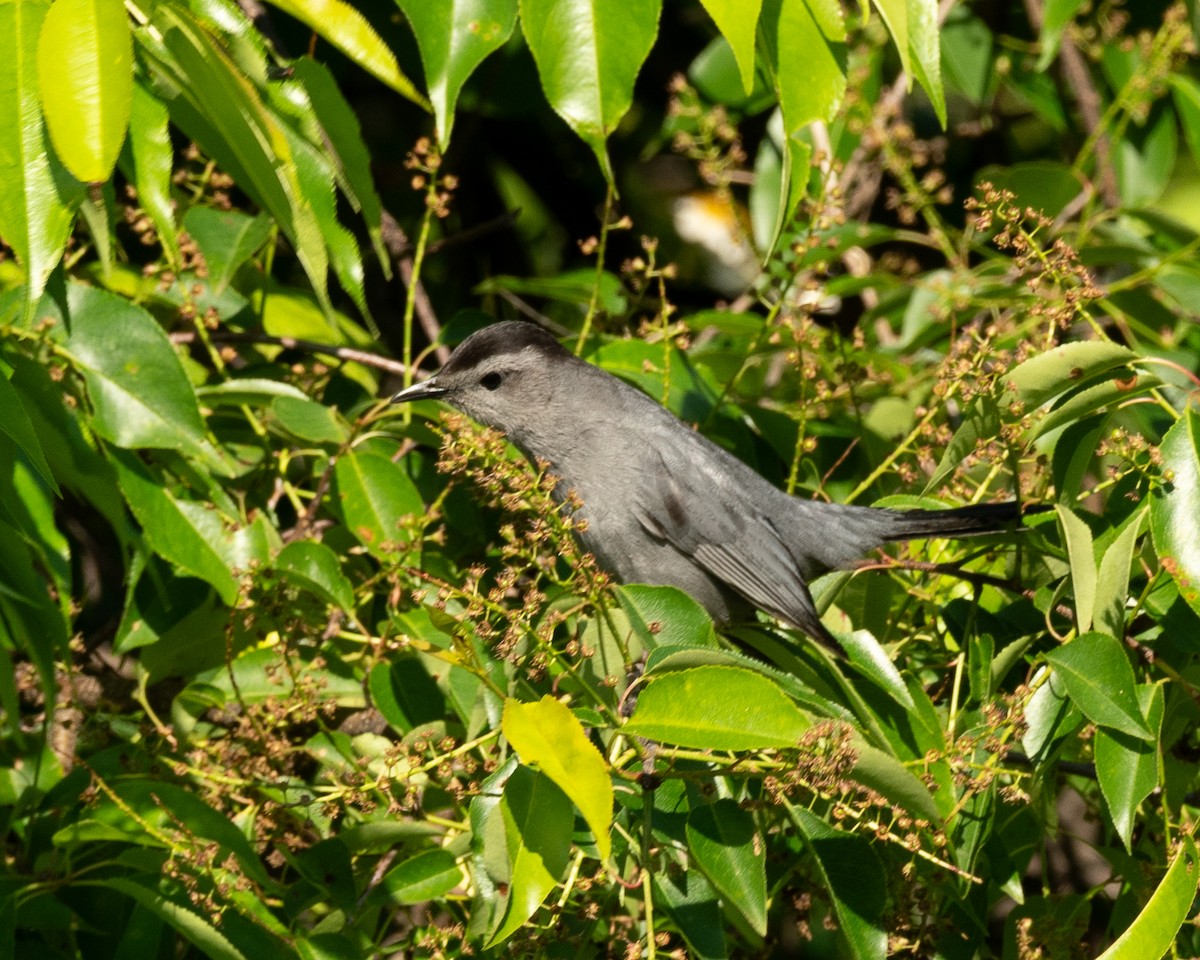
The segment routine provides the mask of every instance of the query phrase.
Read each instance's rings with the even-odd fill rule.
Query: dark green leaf
[[[732,800],[720,799],[713,803],[697,807],[689,814],[686,831],[688,846],[697,866],[703,871],[726,902],[741,913],[751,928],[761,936],[766,936],[767,902],[764,842],[757,836],[753,817]]]
[[[1165,483],[1153,493],[1150,518],[1153,541],[1164,569],[1168,570],[1179,587],[1180,594],[1193,610],[1200,614],[1200,413],[1190,407],[1167,432],[1161,445]]]
[[[1071,699],[1087,718],[1101,727],[1107,727],[1139,740],[1154,740],[1154,735],[1148,726],[1137,700],[1135,678],[1123,645],[1110,635],[1092,632],[1083,634],[1047,654],[1046,658],[1062,681]]]

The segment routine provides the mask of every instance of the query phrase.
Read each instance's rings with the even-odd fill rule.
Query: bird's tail
[[[959,537],[990,533],[1008,528],[1022,517],[1021,503],[1014,500],[997,503],[987,503],[942,510],[887,510],[889,520],[884,531],[884,539],[892,542],[935,537]]]

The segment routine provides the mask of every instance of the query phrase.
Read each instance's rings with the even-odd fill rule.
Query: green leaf
[[[157,45],[152,34],[140,30],[138,37],[152,74],[174,122],[209,153],[259,205],[267,209],[288,237],[323,308],[331,313],[327,287],[329,256],[312,206],[303,191],[285,127],[269,109],[257,91],[212,38],[174,8],[163,5],[154,8],[154,27],[163,40]]]
[[[203,456],[211,454],[195,394],[176,351],[157,322],[145,310],[114,294],[81,284],[72,284],[69,290],[70,335],[64,347],[86,381],[95,413],[93,421],[96,431],[117,446],[173,449]]]
[[[306,540],[298,540],[287,544],[275,559],[275,566],[290,581],[305,588],[327,602],[352,616],[355,605],[353,589],[343,573],[337,554],[325,544]]]
[[[856,630],[842,638],[842,644],[851,661],[861,672],[872,680],[904,709],[910,711],[915,711],[916,707],[911,694],[902,676],[877,639],[868,630]]]
[[[689,955],[697,960],[726,960],[729,956],[720,901],[714,889],[702,872],[696,871],[654,870],[651,874],[652,889],[656,908],[661,904],[667,914],[678,927],[691,951]]]
[[[1055,508],[1061,523],[1070,563],[1072,589],[1074,596],[1077,630],[1082,633],[1091,629],[1095,605],[1097,570],[1094,555],[1093,539],[1090,528],[1064,504],[1057,504]]]
[[[756,830],[753,817],[731,799],[718,799],[713,803],[697,807],[689,814],[686,829],[688,848],[698,866],[709,879],[725,901],[742,915],[753,930],[760,936],[766,936],[767,906],[765,847]]]
[[[392,902],[406,906],[443,898],[450,891],[464,882],[464,874],[454,855],[443,848],[424,851],[401,862],[387,873],[383,879],[382,884]]]
[[[253,217],[236,210],[225,211],[203,206],[192,206],[184,215],[182,226],[199,247],[208,271],[208,280],[214,294],[220,295],[233,279],[239,268],[267,243],[271,236],[273,226],[270,217],[262,213]]]
[[[302,57],[292,63],[292,70],[307,92],[312,109],[324,133],[328,148],[336,159],[340,175],[339,183],[354,208],[362,215],[375,248],[379,263],[390,280],[391,259],[382,242],[381,227],[382,206],[371,171],[371,158],[363,139],[357,116],[341,92],[328,67],[307,57]]]
[[[1058,401],[1037,421],[1029,439],[1035,439],[1056,429],[1083,419],[1097,412],[1128,401],[1132,398],[1156,388],[1163,383],[1157,375],[1135,370],[1131,377],[1114,377],[1068,393]]]
[[[711,618],[705,609],[689,595],[674,587],[631,584],[615,586],[614,592],[634,631],[648,649],[672,646],[697,647],[716,647],[718,643]]]
[[[0,237],[13,248],[26,271],[27,303],[32,304],[40,298],[50,274],[61,258],[72,223],[72,208],[82,198],[82,190],[48,148],[39,100],[36,51],[42,23],[51,4],[42,0],[0,3],[0,61],[7,65],[0,72],[0,180],[5,186],[0,192]]]
[[[288,383],[281,381],[247,377],[227,380],[217,384],[198,386],[195,391],[200,402],[206,406],[241,405],[246,404],[262,406],[270,406],[277,398],[284,397],[300,400],[309,399],[300,389]]]
[[[831,120],[841,102],[846,86],[845,63],[845,30],[841,8],[833,0],[764,0],[761,16],[761,34],[784,121],[784,132],[789,138],[813,121]]]
[[[1135,678],[1123,645],[1110,635],[1092,632],[1083,634],[1046,654],[1046,658],[1064,684],[1071,699],[1087,718],[1101,727],[1107,727],[1140,740],[1154,740],[1154,735],[1148,726],[1137,701]]]
[[[228,606],[235,605],[239,591],[238,584],[221,550],[212,540],[224,534],[222,521],[214,512],[206,511],[201,505],[179,501],[166,490],[161,479],[153,477],[135,456],[121,451],[113,451],[112,461],[117,470],[119,484],[131,511],[143,528],[144,534],[154,551],[183,570],[211,584]]]
[[[1151,528],[1153,542],[1163,568],[1169,571],[1179,589],[1180,595],[1193,610],[1200,615],[1200,413],[1189,407],[1180,418],[1167,432],[1160,446],[1165,483],[1153,491],[1151,506]]]
[[[909,36],[909,0],[873,0],[872,5],[878,10],[892,38],[900,58],[901,68],[909,76],[908,83],[910,91],[912,82],[911,55]]]
[[[403,535],[400,522],[405,518],[425,514],[425,506],[418,492],[402,466],[377,453],[349,451],[339,457],[335,469],[336,489],[346,523],[352,534],[376,557],[387,557],[408,547],[399,542]]]
[[[464,84],[486,57],[506,43],[516,25],[518,0],[451,0],[431,4],[423,0],[396,0],[410,22],[420,50],[430,100],[436,117],[439,142],[443,152],[449,144],[458,96]]]
[[[1128,852],[1132,852],[1132,836],[1136,821],[1137,808],[1158,784],[1159,751],[1157,737],[1161,729],[1163,714],[1163,689],[1156,685],[1140,685],[1137,691],[1139,704],[1156,736],[1155,740],[1148,742],[1103,729],[1097,729],[1093,747],[1098,781],[1115,830]]]
[[[547,694],[538,703],[524,703],[511,699],[506,700],[502,720],[502,732],[524,764],[536,766],[566,794],[580,811],[594,835],[601,860],[606,861],[611,853],[611,837],[613,794],[611,781],[605,761],[597,748],[592,744],[579,721],[566,706]]]
[[[137,202],[151,218],[171,265],[178,271],[182,266],[174,209],[170,192],[174,155],[169,131],[168,114],[164,105],[139,82],[133,86],[128,141],[134,169],[129,176],[137,191]]]
[[[129,21],[122,0],[55,0],[44,20],[38,47],[38,76],[46,124],[59,157],[75,177],[84,182],[102,182],[110,177],[126,135],[131,110],[133,58]]]
[[[943,129],[947,123],[945,96],[941,76],[941,55],[940,32],[937,0],[908,0],[908,32],[912,73],[927,93]]]
[[[212,960],[247,960],[246,955],[236,948],[227,937],[207,920],[192,910],[158,892],[150,886],[126,877],[117,876],[108,878],[102,882],[107,888],[131,898],[168,924]]]
[[[350,431],[335,409],[303,396],[299,397],[284,395],[275,398],[271,406],[277,426],[288,434],[305,442],[321,444],[340,444],[349,439]]]
[[[914,816],[936,824],[942,820],[934,799],[926,785],[907,767],[894,757],[857,739],[853,747],[856,757],[850,776],[853,780],[873,790]]]
[[[728,43],[736,60],[744,92],[747,96],[753,91],[755,67],[755,39],[762,0],[701,0],[702,4]]]
[[[773,747],[794,747],[809,726],[809,720],[782,691],[778,685],[760,674],[742,668],[716,665],[705,665],[652,678],[639,696],[633,716],[622,729],[627,733],[681,746],[722,750],[749,750]]]
[[[1125,636],[1129,581],[1132,563],[1140,534],[1147,516],[1147,507],[1139,507],[1125,523],[1120,533],[1102,553],[1096,580],[1093,617],[1097,629],[1118,638]]]
[[[34,428],[17,392],[2,371],[0,371],[0,410],[4,411],[4,415],[0,418],[0,433],[6,434],[21,450],[32,467],[50,489],[56,494],[61,495]]]
[[[573,824],[571,800],[544,774],[520,765],[505,783],[501,805],[510,876],[507,907],[502,923],[486,943],[489,948],[507,939],[533,915],[563,875],[568,864]]]
[[[819,872],[832,901],[842,934],[852,956],[858,960],[883,960],[887,955],[887,933],[881,923],[886,899],[886,887],[884,871],[871,845],[865,839],[832,829],[814,814],[804,808],[793,808],[790,812],[814,857]]]
[[[523,33],[536,64],[543,90],[551,106],[594,152],[610,185],[615,177],[607,154],[606,140],[630,108],[636,77],[655,40],[662,0],[625,0],[619,4],[600,0],[520,0],[520,10]]]
[[[1171,947],[1191,908],[1195,896],[1200,875],[1200,862],[1194,842],[1186,837],[1162,881],[1139,914],[1114,944],[1102,953],[1096,960],[1149,960],[1163,957]]]
[[[425,109],[429,109],[429,103],[400,69],[393,53],[381,39],[367,20],[352,6],[342,0],[272,0],[273,5],[304,23],[343,53],[352,61],[400,94]]]

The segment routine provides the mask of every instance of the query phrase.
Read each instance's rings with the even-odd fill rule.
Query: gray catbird
[[[548,461],[562,497],[573,489],[582,502],[581,515],[587,522],[580,540],[604,568],[622,582],[671,585],[690,593],[721,624],[748,618],[754,605],[827,644],[837,644],[819,618],[806,582],[820,573],[847,565],[885,542],[992,532],[1019,517],[1016,501],[935,511],[870,508],[799,499],[781,491],[736,457],[699,434],[640,391],[567,351],[548,333],[528,322],[499,322],[474,333],[461,343],[437,374],[394,395],[393,403],[438,397],[485,425],[501,430],[528,458]]]

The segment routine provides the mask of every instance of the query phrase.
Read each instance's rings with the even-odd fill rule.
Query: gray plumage
[[[748,618],[753,605],[826,643],[835,642],[820,620],[806,583],[820,573],[843,567],[886,542],[938,536],[961,536],[997,530],[1020,516],[1015,501],[937,511],[884,509],[832,504],[791,497],[638,390],[568,352],[550,334],[527,322],[500,322],[467,337],[436,375],[397,394],[392,402],[438,397],[480,422],[503,432],[528,457],[545,459],[559,480],[558,495],[573,489],[582,502],[581,515],[588,522],[580,539],[603,567],[621,582],[673,585],[692,595],[721,624]]]

